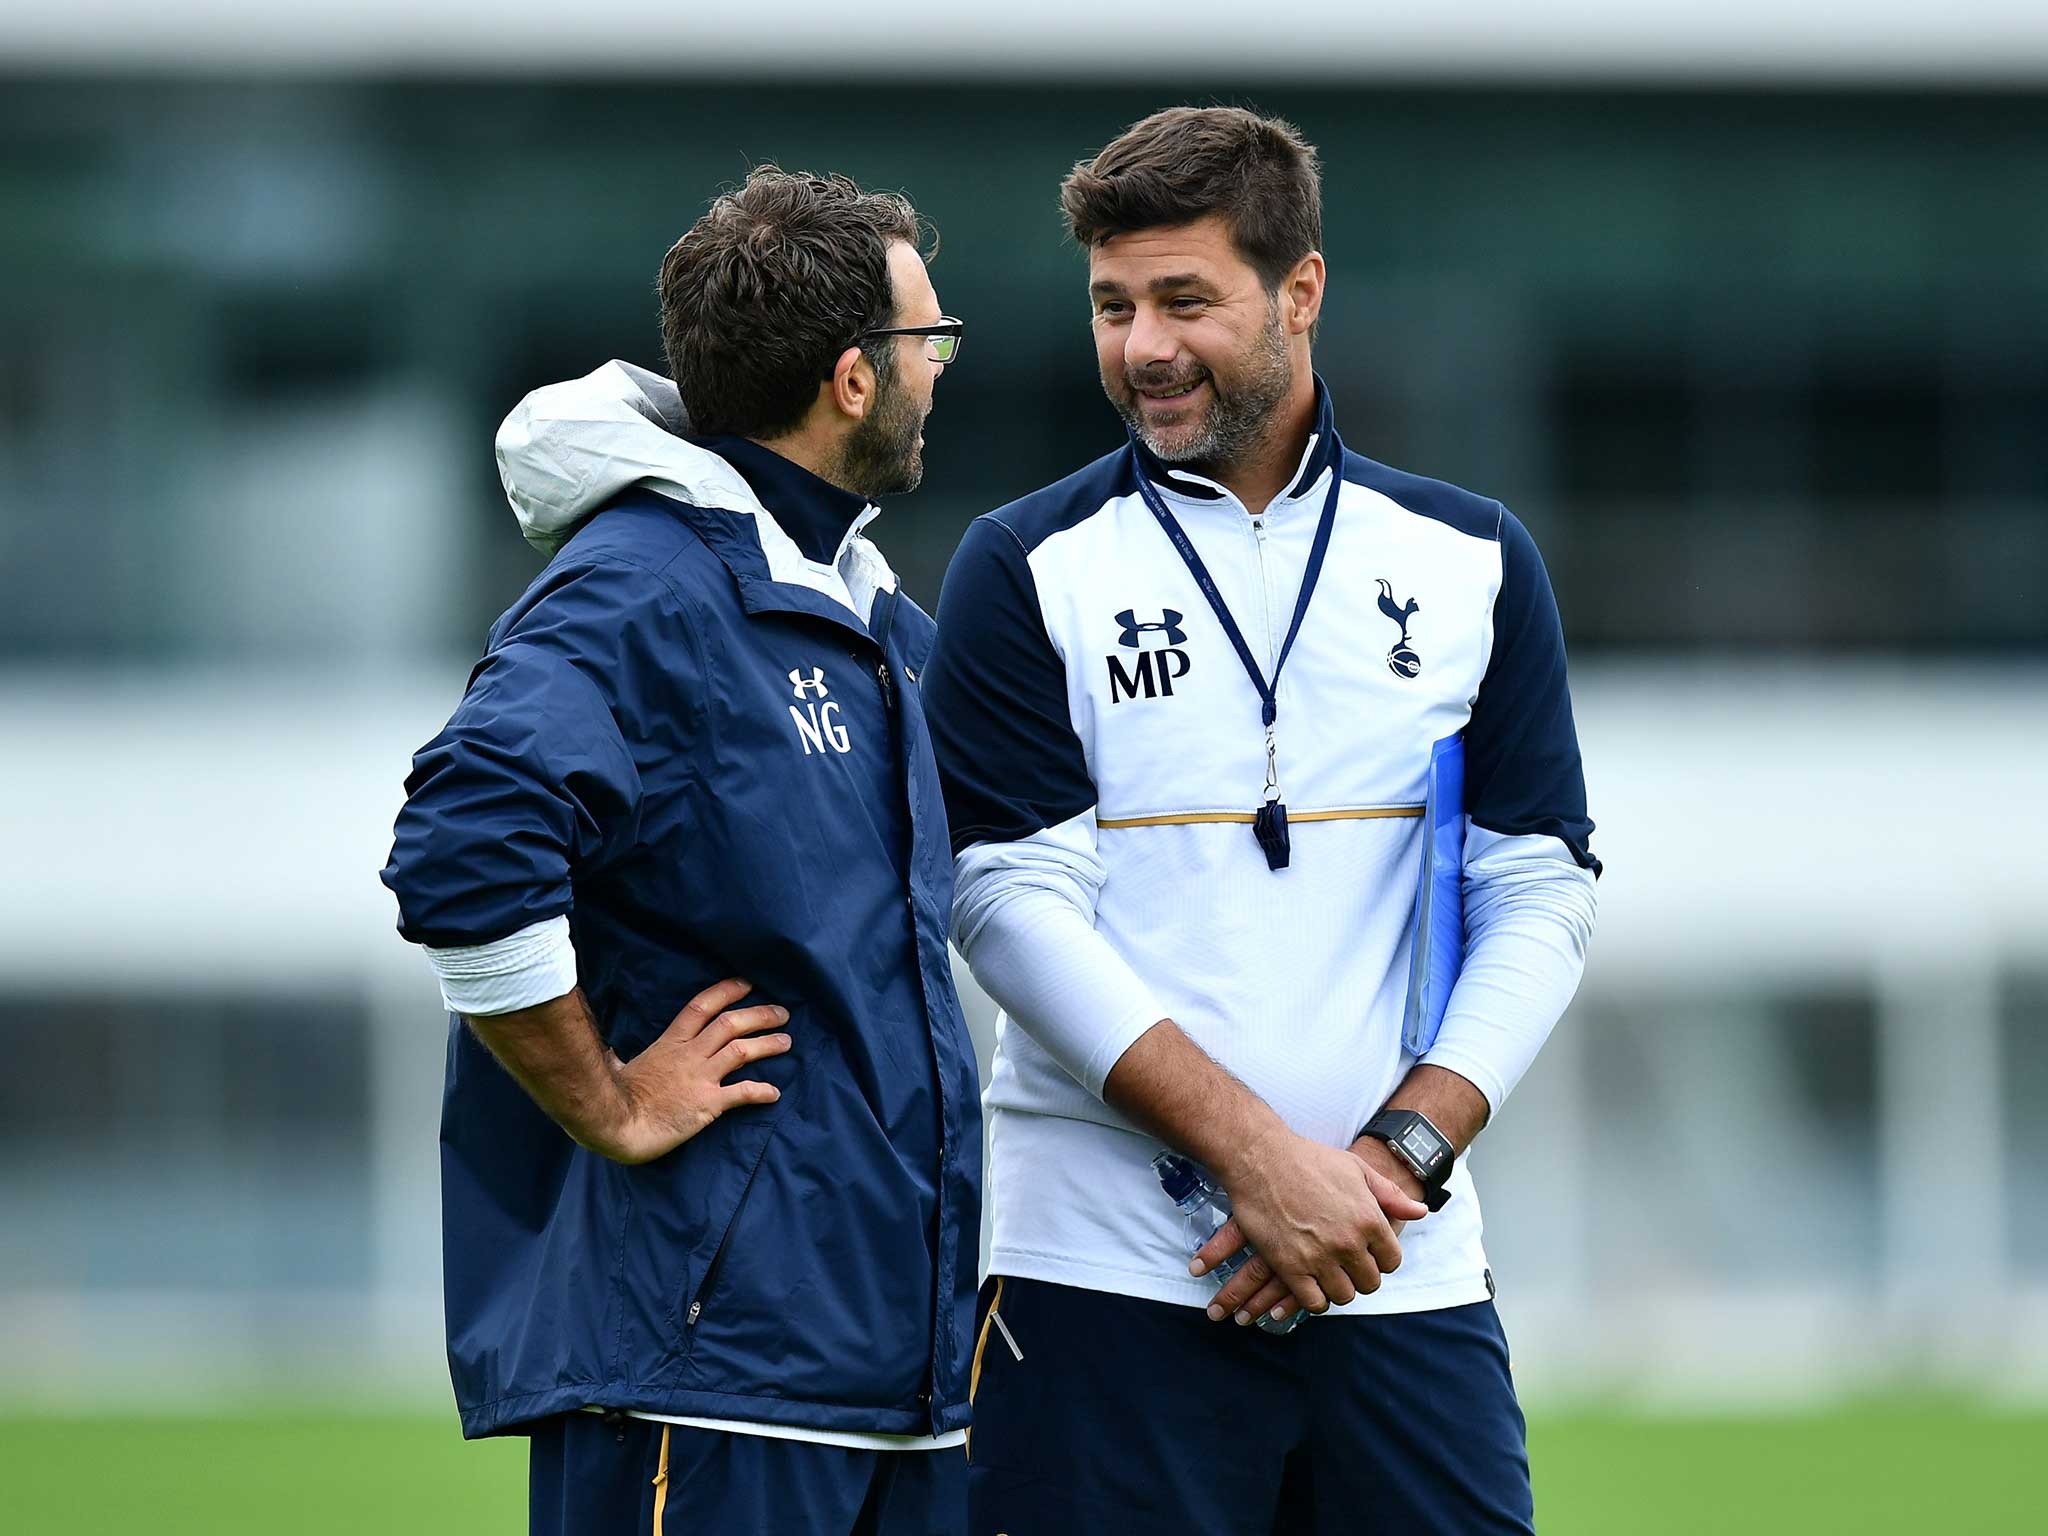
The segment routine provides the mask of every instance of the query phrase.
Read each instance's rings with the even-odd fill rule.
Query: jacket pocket
[[[752,1194],[762,1165],[779,1129],[779,1122],[764,1139],[750,1166],[739,1196],[722,1230],[712,1255],[680,1311],[683,1352],[686,1358],[695,1342],[697,1324],[706,1309],[715,1299],[715,1287],[748,1201]]]

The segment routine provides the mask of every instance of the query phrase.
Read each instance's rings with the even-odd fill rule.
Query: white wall
[[[2004,979],[2048,975],[2048,819],[2039,812],[2048,742],[2048,670],[1672,664],[1580,669],[1574,685],[1606,875],[1588,985],[1544,1057],[1474,1155],[1524,1392],[1538,1399],[1598,1390],[1680,1401],[1785,1399],[1901,1378],[2048,1396],[2048,1272],[2014,1256],[2015,1128],[2001,1122]],[[462,687],[461,666],[413,676],[11,674],[0,689],[0,998],[288,987],[364,997],[372,1037],[371,1282],[330,1290],[221,1294],[152,1287],[146,1253],[119,1285],[28,1287],[0,1244],[0,1395],[195,1399],[264,1387],[439,1393],[435,1129],[444,1026],[422,965],[392,931],[392,905],[377,880],[410,751],[436,731]],[[1875,1014],[1874,1116],[1867,1141],[1809,1122],[1775,1000],[1814,991],[1870,998]],[[0,1177],[0,1218],[18,1235],[23,1189]],[[213,1195],[178,1190],[201,1221]]]
[[[1819,0],[1803,5],[1737,0],[1706,6],[1619,0],[1557,0],[1545,6],[1478,0],[1455,6],[1370,6],[1315,0],[1290,8],[1283,26],[1258,25],[1232,0],[1183,0],[1166,26],[1146,8],[1105,8],[1088,0],[1046,0],[1029,7],[964,6],[929,0],[846,7],[805,0],[770,8],[676,4],[673,0],[597,0],[571,9],[534,0],[320,0],[256,11],[236,0],[14,0],[0,12],[0,53],[21,67],[285,68],[322,73],[373,70],[683,74],[744,70],[786,77],[867,70],[923,75],[935,66],[985,73],[1055,72],[1059,78],[1187,78],[1191,70],[1247,81],[1386,78],[1625,79],[1636,81],[1787,79],[1955,83],[2039,80],[2048,70],[2048,12],[2030,0],[1971,0],[1935,7],[1908,0]]]

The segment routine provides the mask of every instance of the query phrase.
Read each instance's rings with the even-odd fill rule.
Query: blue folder
[[[1403,1046],[1408,1053],[1419,1057],[1433,1046],[1464,959],[1466,946],[1462,880],[1464,849],[1464,742],[1461,734],[1434,743],[1428,767],[1424,814],[1424,851],[1417,892],[1410,980],[1403,1025]]]

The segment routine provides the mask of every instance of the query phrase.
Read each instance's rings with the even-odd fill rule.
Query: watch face
[[[1426,1126],[1414,1123],[1402,1134],[1401,1141],[1403,1148],[1417,1165],[1425,1169],[1431,1167],[1442,1151],[1442,1145]]]

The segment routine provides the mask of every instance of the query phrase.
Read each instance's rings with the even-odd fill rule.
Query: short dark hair
[[[1223,216],[1237,250],[1272,291],[1305,255],[1322,247],[1320,170],[1316,151],[1291,123],[1234,107],[1173,107],[1137,122],[1090,159],[1076,164],[1061,186],[1061,206],[1070,234],[1084,249],[1138,230],[1189,223],[1213,213]]]
[[[910,202],[899,194],[865,191],[841,175],[821,176],[764,165],[752,170],[741,187],[723,193],[665,255],[657,281],[664,351],[694,433],[774,437],[798,426],[840,354],[864,331],[891,324],[895,304],[887,261],[889,246],[900,240],[918,246],[927,228]],[[893,356],[885,347],[868,352],[880,371]]]

